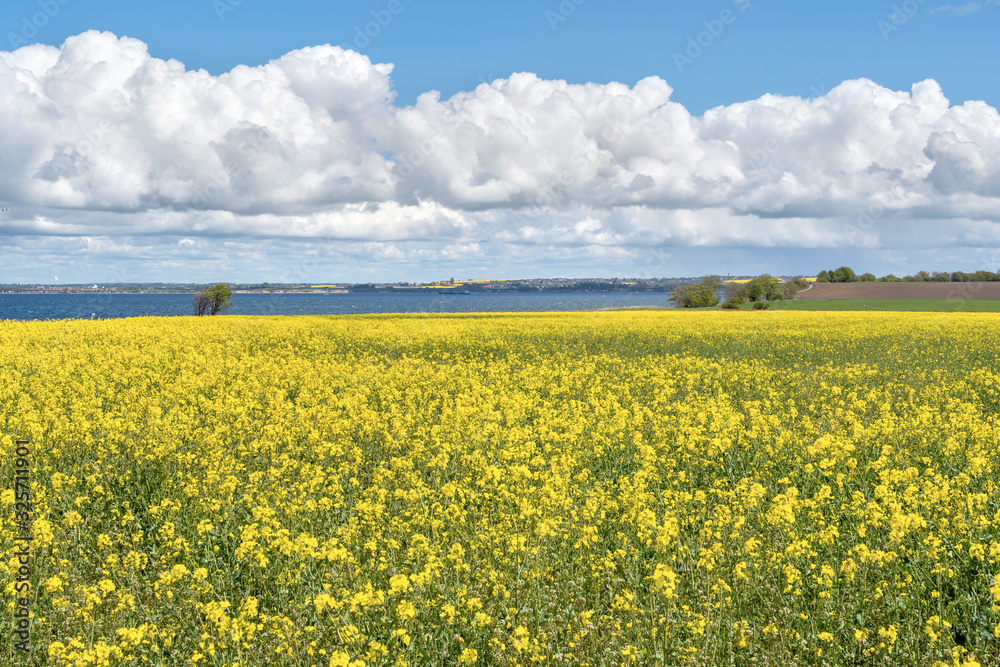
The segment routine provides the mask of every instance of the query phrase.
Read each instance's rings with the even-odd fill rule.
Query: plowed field
[[[799,292],[797,299],[804,300],[927,299],[982,299],[995,300],[1000,299],[1000,282],[971,282],[962,283],[816,283],[810,288]]]

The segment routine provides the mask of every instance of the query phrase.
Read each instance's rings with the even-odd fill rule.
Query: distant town
[[[234,293],[311,293],[334,294],[359,293],[435,293],[458,294],[480,292],[671,292],[676,286],[698,282],[702,277],[679,277],[675,278],[632,278],[628,279],[608,278],[556,278],[489,280],[446,280],[422,283],[325,283],[321,284],[301,283],[227,283]],[[109,283],[55,285],[47,284],[19,284],[0,284],[0,293],[66,294],[71,293],[94,294],[151,293],[195,293],[206,288],[208,284],[182,283]],[[754,276],[721,276],[726,281],[750,279]]]

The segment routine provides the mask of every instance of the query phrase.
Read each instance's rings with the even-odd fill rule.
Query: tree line
[[[913,275],[908,275],[901,278],[891,274],[878,278],[873,273],[865,273],[858,275],[849,267],[843,266],[837,269],[828,271],[824,270],[818,273],[816,282],[828,283],[881,282],[888,283],[911,282],[991,282],[1000,281],[1000,274],[984,270],[972,272],[937,272],[920,271]]]
[[[705,276],[699,283],[679,286],[671,293],[670,300],[677,308],[715,307],[725,297],[721,307],[728,309],[736,309],[747,303],[754,303],[754,308],[761,309],[766,308],[774,301],[794,298],[799,290],[806,287],[809,283],[803,278],[799,277],[784,283],[779,278],[764,274],[744,283],[724,282],[719,276],[713,275]],[[720,297],[720,289],[724,292]]]

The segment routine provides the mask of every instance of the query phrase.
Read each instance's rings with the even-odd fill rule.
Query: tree
[[[675,307],[682,308],[710,307],[718,304],[718,297],[708,288],[705,285],[699,284],[693,285],[682,285],[674,289],[669,298]]]
[[[764,297],[763,292],[763,288],[757,278],[751,280],[744,285],[743,293],[748,301],[755,302],[762,300]]]
[[[799,291],[809,288],[809,281],[804,277],[798,276],[782,284],[778,288],[779,292],[783,298],[789,300],[794,299]]]
[[[193,303],[196,316],[202,316],[208,312],[210,305],[210,299],[206,291],[202,291],[195,294]]]
[[[701,283],[690,285],[681,285],[674,289],[669,298],[675,307],[682,308],[711,307],[716,305],[720,302],[716,291],[721,284],[721,280],[716,276],[705,276]]]
[[[829,272],[825,270],[821,270],[817,276],[816,282],[826,283],[831,282],[831,277]]]
[[[735,282],[728,282],[725,287],[724,294],[726,301],[736,301],[740,303],[745,303],[746,298],[743,284]]]
[[[752,302],[756,302],[764,300],[780,300],[784,298],[780,288],[780,279],[767,274],[763,274],[745,284],[745,294],[747,299]]]
[[[867,272],[858,276],[858,282],[876,282],[876,276],[871,273]]]
[[[857,278],[855,273],[850,267],[842,266],[831,273],[831,282],[838,283],[856,282]]]
[[[194,308],[197,315],[214,315],[219,314],[227,310],[232,304],[232,294],[231,289],[226,285],[221,283],[210,287],[207,289],[197,293],[194,298]]]
[[[707,287],[713,291],[717,291],[723,284],[722,280],[719,276],[712,274],[703,277],[701,284]]]

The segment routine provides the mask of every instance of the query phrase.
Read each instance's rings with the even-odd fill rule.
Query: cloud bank
[[[332,46],[305,47],[259,67],[239,67],[218,77],[150,56],[142,41],[92,31],[68,39],[60,48],[34,44],[0,56],[0,200],[13,209],[0,219],[0,234],[9,239],[96,239],[97,253],[143,238],[194,252],[198,240],[224,238],[281,245],[296,241],[322,242],[419,264],[446,257],[469,260],[536,247],[535,258],[568,253],[590,258],[635,256],[637,247],[886,248],[927,245],[990,247],[1000,244],[994,225],[1000,217],[1000,115],[983,101],[952,106],[932,79],[914,84],[911,91],[892,91],[866,79],[845,82],[814,100],[770,95],[693,115],[671,99],[672,88],[656,76],[629,86],[620,83],[573,85],[521,72],[445,100],[430,91],[404,109],[393,105],[392,65],[373,63],[364,55]]]

